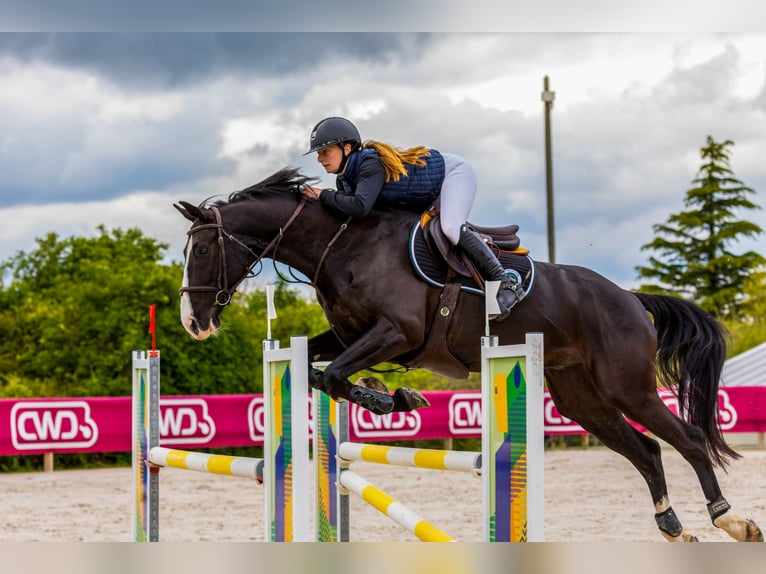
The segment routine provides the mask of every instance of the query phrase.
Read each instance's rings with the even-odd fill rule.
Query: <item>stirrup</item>
[[[490,316],[490,320],[502,320],[508,317],[511,311],[526,295],[526,294],[521,283],[508,280],[502,283],[497,293],[496,297],[501,313],[496,315]],[[509,294],[514,298],[507,304],[503,299],[503,294]]]

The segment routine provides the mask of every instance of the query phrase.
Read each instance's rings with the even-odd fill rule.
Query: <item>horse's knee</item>
[[[309,369],[309,385],[313,388],[318,390],[328,395],[335,400],[344,399],[348,399],[344,390],[343,378],[341,379],[329,368],[323,371],[313,368]]]
[[[327,393],[325,378],[325,374],[323,371],[313,368],[309,368],[308,375],[308,383],[311,388]]]

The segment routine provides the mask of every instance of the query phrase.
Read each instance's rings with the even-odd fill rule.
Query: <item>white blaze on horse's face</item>
[[[207,338],[215,331],[215,327],[212,321],[209,322],[209,326],[207,330],[203,331],[199,329],[199,323],[194,316],[190,296],[187,291],[183,291],[180,298],[180,313],[182,325],[189,334],[196,339],[203,340]],[[189,287],[188,267],[191,255],[193,251],[193,238],[190,237],[186,248],[184,270],[182,283],[182,287]]]

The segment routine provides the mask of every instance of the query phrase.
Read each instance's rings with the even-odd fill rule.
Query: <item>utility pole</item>
[[[544,103],[545,117],[545,143],[546,165],[547,210],[547,222],[549,262],[555,263],[554,213],[553,196],[553,180],[551,138],[551,124],[550,115],[555,98],[555,92],[549,90],[549,77],[544,75],[543,90],[541,94],[541,98]]]

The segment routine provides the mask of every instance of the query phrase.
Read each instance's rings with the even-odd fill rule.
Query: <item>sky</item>
[[[48,234],[96,236],[98,226],[126,229],[134,227],[168,245],[166,261],[182,261],[188,223],[172,206],[179,200],[193,202],[246,187],[289,165],[321,178],[324,186],[335,185],[312,156],[304,156],[312,127],[323,117],[340,114],[355,122],[363,136],[405,147],[424,145],[465,157],[479,173],[479,191],[470,220],[481,225],[519,224],[521,242],[537,260],[548,261],[543,80],[547,74],[555,99],[552,115],[555,262],[590,267],[626,289],[638,286],[636,266],[647,264],[649,253],[640,249],[653,238],[652,226],[685,209],[684,198],[701,165],[700,150],[708,138],[733,141],[731,166],[736,177],[757,191],[750,199],[766,207],[766,32],[605,32],[467,31],[399,32],[301,31],[187,32],[142,30],[75,32],[64,30],[0,32],[0,261],[35,248],[35,240]],[[762,237],[733,247],[735,251],[754,250],[766,255],[766,240]],[[742,215],[766,229],[766,212],[759,209]]]

